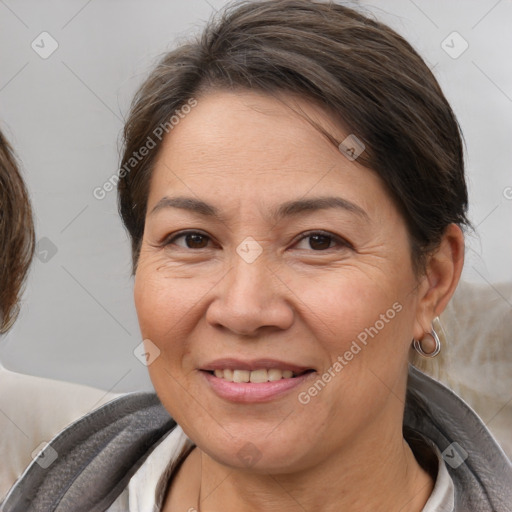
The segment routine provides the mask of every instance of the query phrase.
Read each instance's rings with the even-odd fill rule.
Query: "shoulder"
[[[0,467],[0,499],[7,491],[31,461],[33,452],[43,443],[47,442],[68,425],[85,414],[120,395],[90,387],[56,380],[26,375],[8,370],[0,364],[0,433],[0,451],[3,461]]]
[[[88,510],[103,510],[113,502],[143,461],[176,424],[165,410],[154,393],[130,393],[117,398],[74,422],[54,438],[35,459],[9,493],[2,507],[3,512],[28,511],[52,511],[58,506],[60,510],[76,510],[79,503]]]
[[[442,384],[429,377],[411,366],[409,373],[409,380],[404,422],[404,426],[418,432],[435,444],[441,453],[455,486],[456,512],[474,510],[481,512],[509,512],[512,501],[512,464],[478,415],[458,396]]]
[[[512,386],[512,344],[509,339],[512,328],[512,282],[495,283],[482,285],[461,281],[452,299],[441,317],[441,322],[448,340],[443,345],[442,358],[437,377],[466,401],[486,422],[508,456],[512,459],[512,401],[510,401],[510,390]]]

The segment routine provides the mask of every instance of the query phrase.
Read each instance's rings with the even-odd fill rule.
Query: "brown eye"
[[[186,232],[177,235],[169,239],[165,243],[165,245],[169,245],[173,244],[182,247],[190,249],[202,249],[207,247],[209,240],[208,236],[198,232]],[[184,244],[176,241],[181,239],[184,239]]]
[[[324,251],[330,249],[336,248],[340,249],[353,248],[349,242],[333,234],[322,232],[307,232],[309,233],[304,233],[298,242],[295,247],[302,250]]]
[[[322,250],[330,248],[330,245],[332,241],[332,237],[325,235],[318,234],[309,236],[309,244],[312,249],[317,250]]]
[[[186,243],[189,248],[203,248],[207,246],[208,241],[206,236],[199,234],[187,234],[189,235],[185,235],[185,237]]]

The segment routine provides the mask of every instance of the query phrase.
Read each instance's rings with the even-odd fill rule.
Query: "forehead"
[[[347,135],[323,108],[299,97],[285,97],[286,104],[271,96],[251,91],[216,91],[197,98],[197,105],[179,121],[164,139],[153,173],[148,204],[148,212],[165,195],[175,192],[181,194],[207,196],[228,206],[239,207],[241,202],[249,201],[263,205],[275,199],[283,201],[302,196],[316,196],[335,191],[366,209],[372,209],[377,197],[386,200],[385,188],[376,174],[344,156],[339,150],[315,125],[319,125],[337,140],[343,140]]]
[[[224,162],[234,171],[244,172],[248,169],[268,168],[272,163],[278,168],[291,166],[298,171],[297,161],[306,156],[314,156],[319,162],[337,160],[341,163],[340,155],[337,149],[312,123],[317,123],[340,140],[344,139],[344,133],[333,122],[325,110],[308,100],[295,96],[280,96],[281,100],[259,92],[240,90],[235,92],[216,90],[201,96],[197,99],[197,106],[184,116],[164,139],[162,151],[174,162],[188,163],[193,161],[202,167],[212,165],[217,168],[222,167]]]

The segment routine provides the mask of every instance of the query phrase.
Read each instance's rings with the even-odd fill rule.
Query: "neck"
[[[164,510],[196,510],[200,512],[215,510],[246,512],[265,510],[269,512],[288,512],[300,510],[314,510],[320,512],[337,512],[341,510],[360,512],[371,510],[388,511],[421,512],[433,489],[433,480],[418,464],[409,446],[401,436],[396,440],[388,439],[381,434],[373,437],[374,442],[355,443],[341,453],[334,453],[321,464],[306,471],[282,474],[258,473],[230,468],[220,464],[196,448],[185,461],[175,480],[177,492],[171,492]]]

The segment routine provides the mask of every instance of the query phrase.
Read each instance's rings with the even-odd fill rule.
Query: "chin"
[[[204,435],[205,430],[200,430],[187,434],[198,447],[203,452],[218,463],[230,468],[249,471],[257,473],[287,473],[301,465],[301,461],[308,458],[307,454],[300,453],[297,448],[304,447],[304,441],[307,437],[305,432],[292,432],[288,431],[268,434],[276,427],[277,423],[273,423],[271,428],[260,429],[256,430],[245,425],[236,425],[232,423],[224,428],[217,425],[213,430],[210,426],[208,436]],[[239,432],[235,435],[230,436],[234,432]]]

